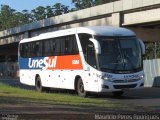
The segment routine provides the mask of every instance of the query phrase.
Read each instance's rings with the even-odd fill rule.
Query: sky
[[[5,5],[9,5],[11,8],[16,10],[17,11],[21,12],[23,10],[29,10],[29,11],[34,9],[39,6],[45,6],[43,7],[50,6],[51,6],[55,4],[56,3],[61,3],[67,6],[73,7],[72,0],[0,0],[0,5],[5,4]]]

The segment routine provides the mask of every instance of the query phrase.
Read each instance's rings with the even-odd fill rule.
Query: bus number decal
[[[72,60],[72,64],[75,65],[75,64],[79,64],[79,60]]]

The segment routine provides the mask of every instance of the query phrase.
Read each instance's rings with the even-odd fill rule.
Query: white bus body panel
[[[93,27],[86,27],[74,28],[66,30],[62,30],[55,32],[45,33],[35,37],[26,39],[20,41],[20,44],[35,41],[51,38],[75,34],[76,36],[79,52],[83,68],[84,69],[78,70],[71,70],[73,69],[67,70],[44,70],[20,69],[20,82],[28,85],[35,86],[35,81],[36,75],[40,75],[41,80],[42,82],[42,86],[47,87],[58,88],[75,90],[75,80],[76,76],[80,76],[82,79],[84,84],[84,88],[86,91],[95,92],[103,92],[116,91],[123,90],[123,86],[121,89],[116,89],[115,90],[114,85],[126,85],[137,84],[136,87],[130,89],[135,89],[143,87],[141,86],[144,82],[144,78],[137,78],[137,76],[142,76],[144,75],[143,71],[137,72],[138,73],[126,74],[116,74],[106,73],[99,71],[88,65],[85,61],[80,42],[78,37],[78,33],[84,33],[93,35],[112,36],[135,36],[135,33],[127,29],[123,28],[110,27],[104,26],[105,27],[100,26],[97,26]],[[111,82],[112,81],[102,79],[103,75],[108,75],[112,76],[112,79],[116,81],[117,80],[125,81],[121,83]],[[131,79],[138,79],[140,80],[135,80],[135,82],[130,82],[131,78],[130,77],[126,79],[125,76],[130,76],[134,77]],[[108,86],[108,89],[103,87]]]

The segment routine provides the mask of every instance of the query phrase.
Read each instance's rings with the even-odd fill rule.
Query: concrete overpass
[[[81,10],[50,18],[17,27],[6,30],[0,32],[0,56],[1,66],[4,66],[4,63],[10,63],[7,61],[12,61],[15,63],[17,60],[16,55],[17,57],[17,49],[18,43],[21,39],[36,36],[42,33],[47,32],[63,29],[76,27],[83,26],[106,25],[127,27],[127,28],[131,29],[137,33],[138,37],[145,41],[159,41],[160,39],[160,1],[158,0],[121,0],[113,2],[85,9]],[[0,68],[0,72],[1,74],[1,70]]]

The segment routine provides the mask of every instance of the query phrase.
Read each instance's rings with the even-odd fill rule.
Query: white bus
[[[92,27],[81,27],[64,30],[61,30],[54,32],[45,33],[38,36],[21,40],[19,44],[19,55],[20,77],[20,82],[28,85],[35,86],[38,91],[42,92],[49,88],[53,88],[68,89],[77,91],[79,96],[86,96],[88,92],[94,92],[98,93],[103,92],[111,92],[115,95],[119,96],[123,94],[126,90],[134,89],[143,88],[144,84],[144,76],[142,59],[142,55],[145,54],[145,50],[144,45],[142,41],[136,37],[135,33],[129,30],[124,28],[120,28],[105,26],[94,26]]]

